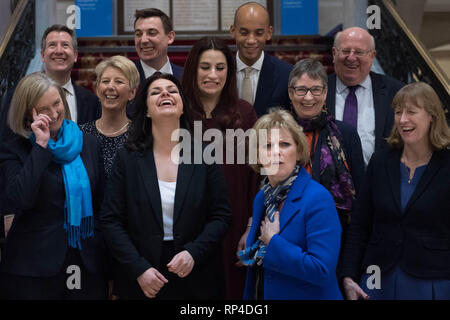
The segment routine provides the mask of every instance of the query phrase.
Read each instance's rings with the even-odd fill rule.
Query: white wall
[[[0,43],[1,43],[7,31],[10,21],[11,14],[10,11],[10,1],[0,1]]]

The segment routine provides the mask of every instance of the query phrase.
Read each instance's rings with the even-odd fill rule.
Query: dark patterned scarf
[[[303,128],[305,132],[314,132],[318,129],[319,135],[323,133],[327,143],[323,143],[320,150],[314,150],[314,140],[312,144],[310,156],[312,163],[314,160],[314,152],[320,152],[320,173],[318,182],[324,186],[331,194],[335,202],[336,207],[343,210],[350,211],[352,207],[352,202],[355,198],[356,193],[342,144],[343,139],[341,133],[337,127],[333,116],[328,114],[324,109],[319,116],[309,119],[301,119],[297,117],[298,122]]]
[[[286,198],[290,190],[298,175],[300,168],[297,164],[289,177],[281,183],[274,187],[270,186],[267,176],[264,180],[263,193],[264,191],[264,205],[266,209],[266,216],[272,223],[274,220],[274,214],[277,212],[280,205]],[[256,263],[258,265],[262,265],[263,259],[266,252],[266,245],[262,241],[258,240],[250,246],[238,253],[239,259],[247,266],[252,266]]]

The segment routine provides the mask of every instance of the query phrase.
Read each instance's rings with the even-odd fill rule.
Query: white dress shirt
[[[357,130],[361,140],[364,160],[366,167],[375,149],[375,113],[373,99],[372,85],[370,75],[368,75],[362,83],[360,83],[355,93],[357,98],[358,104],[357,126]],[[336,94],[335,113],[336,119],[342,121],[344,111],[345,101],[349,91],[348,87],[342,83],[338,77],[336,77]]]
[[[160,71],[162,73],[174,74],[173,73],[171,66],[170,61],[167,57],[167,61],[163,67],[159,70],[154,69],[153,67],[149,66],[144,62],[141,59],[140,62],[144,72],[145,76],[146,79],[153,75],[156,71]]]
[[[70,79],[67,83],[62,86],[63,90],[65,94],[65,97],[69,107],[71,118],[71,120],[77,123],[77,112],[76,99],[73,85],[71,80]]]
[[[161,199],[161,206],[163,215],[164,241],[173,241],[173,225],[174,203],[176,186],[176,182],[169,182],[158,180],[159,187]]]
[[[250,67],[254,68],[250,73],[250,77],[252,85],[253,95],[253,101],[255,101],[256,94],[259,78],[263,63],[264,57],[264,51],[262,51],[260,58],[251,66],[246,65],[239,57],[238,52],[236,55],[237,78],[237,82],[239,97],[242,98],[242,82],[244,78],[245,74],[245,68]]]

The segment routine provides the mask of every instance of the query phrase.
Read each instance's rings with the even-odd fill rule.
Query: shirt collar
[[[251,66],[246,65],[239,57],[238,51],[236,54],[236,61],[237,71],[239,72],[243,70],[248,67],[251,67],[259,71],[262,69],[262,66],[264,58],[264,51],[262,51],[260,58]]]
[[[340,94],[347,89],[347,86],[344,84],[342,82],[338,76],[336,74],[336,92]],[[360,83],[358,85],[366,89],[370,88],[371,81],[370,79],[370,75],[371,74],[367,75],[365,79]]]
[[[156,70],[156,69],[146,64],[144,61],[140,60],[142,68],[143,68],[145,76],[147,78],[152,75],[157,71],[159,71],[162,73],[166,73],[173,74],[170,62],[168,58],[166,62],[160,70]]]
[[[73,96],[75,95],[74,92],[74,88],[71,80],[70,79],[67,83],[62,86],[62,88],[66,89],[68,93],[69,93]]]

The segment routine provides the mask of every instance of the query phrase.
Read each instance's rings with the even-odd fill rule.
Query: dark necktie
[[[349,91],[345,101],[344,112],[343,117],[343,121],[351,125],[355,128],[357,129],[357,125],[358,105],[357,98],[355,92],[358,86],[359,85],[355,86],[350,86],[348,87]]]

